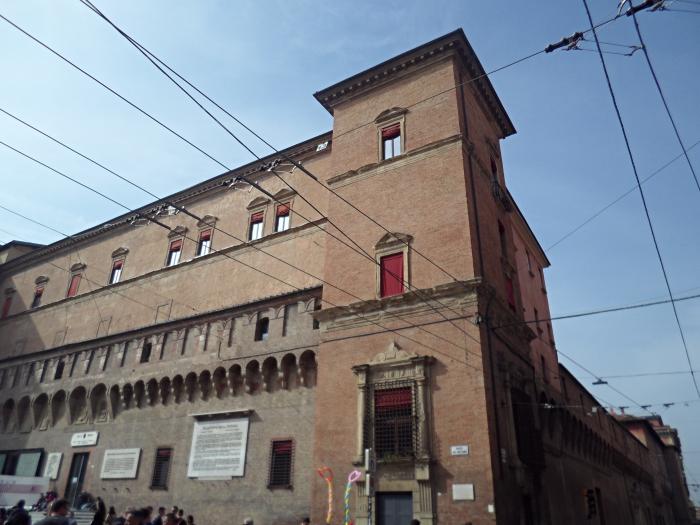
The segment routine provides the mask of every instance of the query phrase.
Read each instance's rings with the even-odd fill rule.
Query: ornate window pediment
[[[86,266],[86,264],[82,263],[74,263],[70,268],[71,273],[81,272],[81,271],[85,270]]]
[[[408,109],[400,107],[393,107],[382,112],[376,117],[375,122],[377,124],[381,124],[388,121],[399,118],[407,113]]]
[[[113,251],[111,255],[113,259],[125,256],[129,251],[129,249],[124,247],[120,247]]]
[[[375,245],[375,249],[379,251],[384,251],[383,250],[396,247],[405,246],[411,243],[413,239],[412,235],[396,232],[388,233],[381,237],[381,238]]]
[[[50,279],[46,276],[40,276],[35,279],[35,284],[38,285],[42,285],[46,284],[49,280]]]
[[[169,232],[168,237],[171,238],[177,237],[181,237],[186,235],[188,230],[187,228],[181,225],[178,225]]]
[[[210,215],[206,215],[200,219],[197,223],[197,228],[213,227],[218,219],[217,217]]]
[[[279,201],[283,200],[288,199],[296,195],[296,192],[288,188],[284,188],[274,194],[275,201]]]
[[[266,205],[270,203],[270,199],[268,199],[264,197],[257,197],[251,201],[247,206],[247,209],[252,209],[260,207]]]

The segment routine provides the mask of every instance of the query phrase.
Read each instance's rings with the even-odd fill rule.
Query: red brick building
[[[333,116],[333,131],[170,196],[166,199],[0,265],[0,282],[6,305],[0,325],[0,403],[3,407],[0,446],[5,475],[44,473],[49,453],[64,454],[66,463],[51,476],[56,489],[74,498],[78,490],[91,490],[117,505],[175,503],[193,511],[203,521],[255,518],[262,523],[293,523],[306,513],[319,523],[326,519],[327,495],[315,468],[328,465],[335,473],[336,519],[341,506],[344,475],[356,467],[364,471],[365,449],[374,453],[371,490],[361,477],[351,502],[356,524],[367,524],[370,505],[374,524],[391,525],[418,519],[424,524],[583,524],[684,523],[667,489],[668,462],[649,460],[658,451],[641,442],[597,404],[593,396],[557,361],[543,271],[550,263],[505,185],[500,143],[516,131],[463,32],[457,30],[324,89],[314,96]],[[214,476],[198,473],[209,451],[195,440],[207,423],[245,427],[243,444],[227,452],[238,465]],[[112,453],[130,454],[137,470],[116,476],[105,464]],[[66,436],[96,431],[95,443],[73,445]],[[166,232],[143,216],[166,224]]]

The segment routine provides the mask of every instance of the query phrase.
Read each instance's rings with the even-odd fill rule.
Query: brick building
[[[314,469],[326,465],[335,471],[336,519],[342,505],[343,477],[354,468],[364,469],[364,450],[371,449],[376,460],[371,492],[362,477],[351,502],[356,523],[367,523],[370,502],[378,525],[406,523],[415,516],[423,523],[581,524],[684,523],[669,491],[669,463],[649,457],[677,445],[654,441],[654,447],[635,438],[626,424],[609,415],[557,360],[544,279],[547,258],[505,185],[499,142],[516,131],[462,31],[455,31],[353,76],[314,95],[333,116],[333,130],[266,158],[213,178],[49,246],[24,245],[0,266],[3,307],[0,323],[0,466],[7,475],[50,474],[52,487],[72,500],[85,490],[122,509],[128,505],[178,504],[207,522],[253,518],[262,523],[293,523],[308,513],[316,523],[324,520],[327,502],[325,485]]]

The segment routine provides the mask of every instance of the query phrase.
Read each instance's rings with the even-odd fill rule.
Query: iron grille
[[[292,488],[292,467],[294,446],[292,440],[276,440],[271,442],[271,449],[268,487],[273,488]]]
[[[373,449],[378,460],[386,462],[414,459],[419,448],[418,419],[414,381],[393,381],[392,382],[369,385],[366,398],[365,417],[365,447]]]
[[[173,450],[172,448],[157,448],[151,484],[151,488],[158,489],[167,490],[167,485]]]

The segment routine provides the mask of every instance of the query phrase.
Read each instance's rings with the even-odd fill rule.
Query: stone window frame
[[[263,239],[266,235],[266,221],[268,208],[271,200],[263,197],[257,197],[250,202],[247,206],[248,214],[247,219],[245,236],[246,242],[254,242]],[[262,228],[262,232],[260,238],[256,239],[251,239],[251,219],[253,215],[259,213],[263,213]]]
[[[33,309],[37,308],[41,306],[40,302],[47,284],[49,281],[49,277],[42,275],[35,279],[35,289],[30,308]],[[41,291],[39,298],[39,304],[35,305],[39,291]]]
[[[212,253],[213,243],[213,239],[216,228],[217,217],[210,215],[205,215],[202,219],[197,222],[197,228],[198,228],[196,245],[195,250],[195,257],[203,257]],[[199,255],[198,252],[202,234],[207,231],[210,231],[209,248],[208,253]]]
[[[77,296],[79,293],[79,287],[84,275],[87,265],[81,262],[74,264],[70,267],[68,285],[66,289],[65,296],[67,298],[71,298]],[[80,277],[75,293],[73,295],[69,295],[69,294],[73,280],[76,276]]]
[[[112,252],[111,257],[111,264],[109,274],[109,280],[108,285],[117,284],[122,281],[123,274],[127,256],[129,252],[129,248],[121,247]],[[122,271],[120,274],[119,280],[115,283],[111,282],[115,264],[120,261],[122,262]]]
[[[177,266],[183,262],[183,258],[186,235],[188,230],[185,226],[178,225],[169,232],[167,236],[168,242],[164,263],[164,267],[167,268]],[[172,265],[168,264],[170,257],[170,252],[172,244],[179,240],[182,242],[180,252],[180,256],[177,263]]]
[[[408,112],[408,108],[394,107],[381,112],[375,119],[378,158],[378,162],[387,161],[404,155],[407,151],[406,142],[406,131],[405,116]],[[400,128],[401,149],[400,153],[388,159],[384,158],[382,130],[398,123]]]
[[[274,219],[272,227],[274,233],[282,233],[291,229],[292,227],[294,211],[294,197],[296,196],[296,192],[288,189],[282,189],[274,195]],[[287,205],[289,209],[289,225],[287,229],[278,231],[277,228],[277,208],[282,205]]]
[[[375,289],[375,295],[378,299],[382,299],[381,292],[381,261],[382,257],[399,253],[403,253],[403,279],[404,293],[411,289],[411,265],[410,256],[411,246],[413,239],[412,235],[395,232],[384,234],[384,236],[375,244],[375,260],[376,264]]]
[[[357,438],[354,464],[359,465],[364,464],[365,424],[366,410],[368,405],[367,393],[371,386],[391,387],[392,382],[403,386],[408,382],[413,382],[417,423],[417,448],[414,462],[419,463],[427,463],[431,459],[429,432],[429,406],[429,389],[427,385],[429,378],[429,369],[434,360],[431,356],[420,356],[404,351],[396,342],[392,342],[386,351],[380,353],[368,363],[355,366],[352,369],[357,378],[358,395],[357,400]]]

